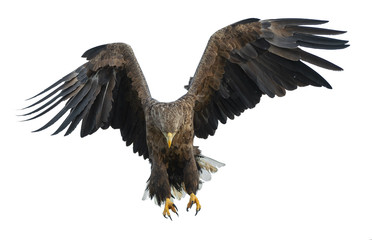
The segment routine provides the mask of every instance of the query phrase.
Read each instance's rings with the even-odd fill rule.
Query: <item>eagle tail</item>
[[[225,164],[208,157],[201,154],[199,154],[195,156],[195,158],[199,167],[199,174],[200,172],[199,179],[199,185],[198,189],[200,190],[201,189],[204,182],[209,181],[210,181],[212,177],[211,173],[215,173],[219,170],[217,169],[226,165]],[[183,198],[186,194],[185,188],[183,182],[182,184],[182,188],[179,190],[173,186],[171,188],[171,193],[173,197],[179,200]]]
[[[205,182],[206,181],[210,181],[211,179],[211,173],[215,173],[219,170],[217,169],[226,165],[213,159],[206,156],[199,154],[201,155],[197,155],[196,158],[197,162],[200,167],[200,180]]]

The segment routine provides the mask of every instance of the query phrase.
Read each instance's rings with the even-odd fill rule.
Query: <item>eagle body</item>
[[[40,117],[64,102],[66,103],[54,117],[37,131],[45,130],[63,117],[63,121],[53,134],[57,134],[67,128],[65,135],[71,134],[80,123],[80,136],[84,137],[94,133],[99,129],[111,128],[120,130],[122,140],[133,147],[133,151],[151,162],[151,172],[145,193],[156,200],[158,204],[164,204],[163,216],[171,218],[170,210],[177,214],[177,209],[172,199],[181,197],[187,193],[191,197],[186,209],[196,205],[196,214],[202,209],[196,194],[202,183],[209,180],[211,174],[224,164],[202,155],[198,147],[193,145],[194,137],[205,138],[214,135],[219,123],[225,124],[228,119],[233,119],[248,109],[253,108],[259,103],[262,96],[266,95],[271,98],[284,96],[286,92],[309,85],[317,87],[331,88],[330,84],[319,74],[310,67],[307,63],[326,69],[338,71],[343,70],[338,66],[309,52],[312,48],[334,50],[348,47],[348,41],[325,36],[338,35],[346,32],[342,31],[316,27],[328,21],[310,19],[290,18],[261,20],[252,18],[234,23],[219,30],[211,36],[195,73],[190,79],[184,95],[175,101],[167,103],[160,102],[152,97],[142,71],[131,47],[124,43],[115,43],[98,46],[88,50],[82,55],[88,61],[32,98],[41,98],[26,108],[37,108],[25,114],[29,120]]]
[[[183,192],[183,186],[188,194],[197,192],[199,184],[199,173],[198,168],[200,169],[196,160],[195,155],[197,156],[201,153],[193,145],[194,134],[193,129],[193,115],[191,114],[194,106],[193,99],[189,97],[185,97],[173,102],[167,103],[157,102],[155,99],[150,106],[146,115],[146,125],[147,139],[153,139],[147,142],[149,153],[149,157],[151,164],[151,174],[148,183],[149,194],[151,198],[156,197],[156,203],[163,203],[166,199],[171,197],[171,191],[172,187],[179,192]],[[175,133],[170,147],[163,133]],[[156,126],[164,123],[164,126]]]

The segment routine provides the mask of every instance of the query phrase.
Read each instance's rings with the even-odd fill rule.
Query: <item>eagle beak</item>
[[[170,133],[167,133],[166,137],[169,149],[171,147],[173,136],[174,138],[174,134]]]

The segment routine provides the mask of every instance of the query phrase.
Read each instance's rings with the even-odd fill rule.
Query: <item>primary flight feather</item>
[[[330,84],[309,66],[305,62],[330,70],[343,70],[336,65],[304,50],[299,47],[322,49],[342,49],[348,47],[347,41],[323,36],[341,34],[346,32],[316,27],[328,21],[289,18],[268,20],[250,19],[243,20],[221,29],[212,35],[195,73],[186,87],[187,93],[175,101],[167,103],[160,102],[152,98],[144,76],[130,46],[124,43],[115,43],[98,46],[87,51],[83,55],[88,61],[34,97],[46,96],[26,108],[36,107],[24,116],[33,116],[29,120],[40,117],[63,102],[67,102],[54,117],[37,131],[46,129],[68,113],[54,134],[58,134],[67,128],[65,135],[69,134],[81,123],[80,131],[81,137],[92,134],[100,128],[105,129],[110,127],[120,130],[122,138],[128,146],[133,144],[133,151],[151,162],[151,173],[145,192],[159,204],[164,204],[163,216],[171,219],[170,210],[179,215],[172,199],[183,196],[185,192],[191,196],[186,210],[196,203],[196,214],[202,209],[196,194],[202,182],[210,179],[210,173],[216,172],[223,164],[202,155],[200,150],[192,144],[194,137],[205,138],[215,133],[219,123],[226,123],[227,118],[232,119],[247,109],[255,107],[262,95],[275,96],[284,96],[287,90],[293,90],[300,86],[308,85],[331,88]]]

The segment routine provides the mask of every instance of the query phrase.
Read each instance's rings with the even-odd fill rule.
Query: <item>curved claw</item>
[[[196,212],[195,217],[201,209],[201,206],[198,199],[193,192],[191,195],[190,193],[190,199],[186,209],[187,211],[192,207],[195,202],[196,205]]]
[[[169,218],[171,221],[172,219],[172,217],[171,217],[169,209],[173,211],[177,216],[179,216],[177,211],[178,211],[177,207],[176,206],[170,199],[171,198],[166,198],[165,207],[164,206],[163,216],[166,218],[170,217]]]
[[[196,210],[195,217],[201,209],[201,206],[198,210],[197,208]]]

